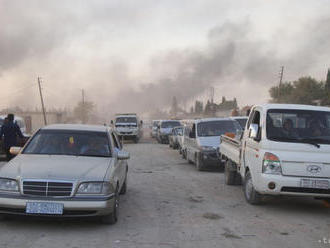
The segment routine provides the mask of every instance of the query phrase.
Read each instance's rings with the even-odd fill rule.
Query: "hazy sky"
[[[304,75],[310,75],[318,79],[324,79],[326,71],[330,64],[330,0],[174,0],[170,1],[142,0],[84,0],[57,1],[53,0],[0,0],[0,108],[15,106],[34,108],[39,105],[37,86],[37,77],[42,76],[46,107],[73,107],[81,97],[81,88],[85,89],[87,99],[96,102],[99,111],[141,111],[166,106],[173,94],[188,103],[197,98],[204,98],[210,86],[214,86],[216,95],[220,100],[222,95],[231,98],[236,96],[240,105],[266,102],[269,98],[268,93],[269,87],[278,82],[278,74],[281,64],[285,66],[285,80],[292,80]]]

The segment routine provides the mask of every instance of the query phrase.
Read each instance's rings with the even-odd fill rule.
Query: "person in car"
[[[105,144],[99,140],[94,138],[90,138],[92,139],[89,139],[88,144],[82,147],[80,151],[80,154],[87,155],[94,155],[107,156],[109,153],[109,147]]]
[[[311,136],[313,137],[317,137],[322,135],[322,129],[319,121],[317,120],[312,120],[310,124]]]
[[[282,131],[285,136],[289,138],[295,138],[299,137],[298,133],[297,132],[294,128],[293,121],[290,119],[285,119],[283,123],[283,127]]]
[[[0,134],[0,138],[1,140],[3,135],[4,137],[4,141],[3,143],[6,155],[7,161],[10,161],[13,157],[10,153],[10,147],[15,146],[17,146],[17,139],[18,137],[22,138],[24,137],[19,127],[15,122],[14,124],[14,115],[12,114],[8,114],[7,119],[7,121],[5,121],[1,128]]]

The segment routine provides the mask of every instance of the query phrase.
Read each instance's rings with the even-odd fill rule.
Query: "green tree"
[[[271,87],[269,91],[271,98],[271,102],[276,103],[285,103],[306,104],[313,105],[321,102],[324,97],[324,84],[310,77],[302,77],[297,80],[293,82],[286,82],[278,86]]]

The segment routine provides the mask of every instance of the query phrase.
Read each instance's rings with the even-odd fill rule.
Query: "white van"
[[[186,123],[184,130],[183,152],[183,156],[191,163],[195,163],[197,170],[202,170],[209,165],[222,166],[222,165],[219,153],[220,137],[223,134],[227,133],[231,133],[235,134],[242,131],[242,129],[237,121],[230,118],[207,118],[190,121]]]

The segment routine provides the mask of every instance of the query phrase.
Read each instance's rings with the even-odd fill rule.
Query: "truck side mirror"
[[[251,124],[249,128],[249,138],[251,138],[257,141],[259,137],[258,138],[259,128],[258,124]]]

